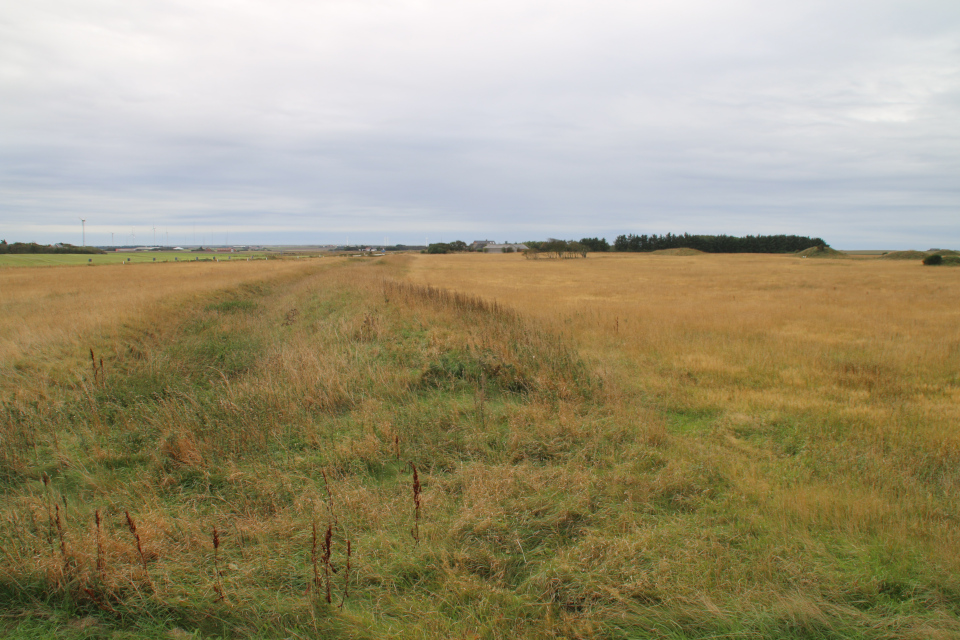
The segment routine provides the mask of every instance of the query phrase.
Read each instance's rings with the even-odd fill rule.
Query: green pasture
[[[185,261],[211,261],[215,259],[222,261],[245,260],[249,258],[265,259],[268,254],[261,252],[250,252],[227,254],[172,251],[168,252],[117,252],[93,255],[85,254],[0,254],[0,267],[57,266],[87,264],[98,265],[117,264],[125,262],[139,263]]]

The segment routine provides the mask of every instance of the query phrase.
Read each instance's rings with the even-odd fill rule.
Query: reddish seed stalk
[[[313,586],[315,593],[319,594],[322,582],[319,573],[317,558],[317,533],[316,522],[312,522],[311,562],[313,571]]]
[[[412,486],[415,511],[415,525],[411,532],[411,534],[415,541],[415,545],[418,545],[420,540],[419,533],[419,525],[421,505],[421,485],[419,479],[418,472],[415,464],[411,461],[409,464],[413,472],[413,482]]]
[[[152,584],[147,567],[146,559],[142,547],[141,539],[138,533],[137,528],[128,511],[125,511],[126,520],[128,527],[136,542],[138,554],[143,568],[144,574],[148,582],[152,587]]]
[[[101,582],[105,582],[105,565],[104,550],[102,534],[102,524],[100,511],[98,508],[95,512],[96,533],[97,553],[96,568],[98,576]]]
[[[332,540],[332,524],[329,524],[325,534],[324,547],[324,554],[323,558],[324,564],[326,583],[326,600],[328,604],[332,603],[331,584],[331,567],[330,563]]]
[[[334,511],[332,494],[325,469],[321,468],[321,473],[324,480],[325,488],[328,498],[328,509],[330,518],[332,518],[334,523],[336,523],[336,517]]]
[[[225,599],[225,595],[222,583],[221,573],[219,566],[218,550],[220,545],[220,535],[215,525],[212,534],[212,540],[214,551],[214,560],[216,576],[216,582],[214,586],[214,590],[218,597],[217,597],[216,601],[220,601]]]
[[[90,589],[86,587],[82,587],[83,591],[88,595],[93,603],[101,609],[109,613],[115,614],[117,612],[109,604],[104,602]]]

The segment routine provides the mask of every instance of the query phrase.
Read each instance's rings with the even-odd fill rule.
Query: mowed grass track
[[[829,351],[852,348],[841,328],[846,313],[826,292],[850,277],[829,264],[797,267],[780,258],[619,256],[564,262],[511,260],[512,256],[419,257],[279,263],[271,277],[254,271],[212,287],[196,276],[192,286],[126,307],[92,306],[87,312],[118,328],[106,331],[95,322],[7,351],[17,382],[4,388],[0,430],[0,588],[6,631],[14,637],[185,636],[279,637],[946,638],[960,635],[955,446],[927,403],[951,411],[950,340],[938,344],[921,313],[899,340],[936,345],[913,370],[907,357],[856,378],[875,351]],[[807,379],[777,375],[779,363],[805,351],[761,322],[786,283],[815,290],[822,319],[801,313],[801,327],[822,327],[803,344],[828,371],[817,378],[806,358],[793,363]],[[50,306],[30,305],[30,283],[21,281],[19,324],[54,327]],[[889,287],[890,312],[924,296],[924,287],[953,287],[919,274],[916,287]],[[123,290],[123,284],[78,280],[74,287],[106,301]],[[944,304],[928,317],[937,330],[949,330],[949,308]],[[847,396],[876,412],[843,413]],[[426,281],[468,293],[457,296],[422,286]],[[66,308],[82,309],[81,297],[63,296]],[[33,296],[48,287],[39,268]],[[847,331],[876,335],[866,322]],[[418,519],[412,462],[420,484]]]

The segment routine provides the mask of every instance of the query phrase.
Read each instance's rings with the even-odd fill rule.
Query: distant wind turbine
[[[82,224],[82,246],[85,247],[85,219],[79,218],[81,220]]]

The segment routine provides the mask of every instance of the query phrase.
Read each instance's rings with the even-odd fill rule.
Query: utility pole
[[[82,246],[85,247],[85,219],[80,218],[82,223]]]

